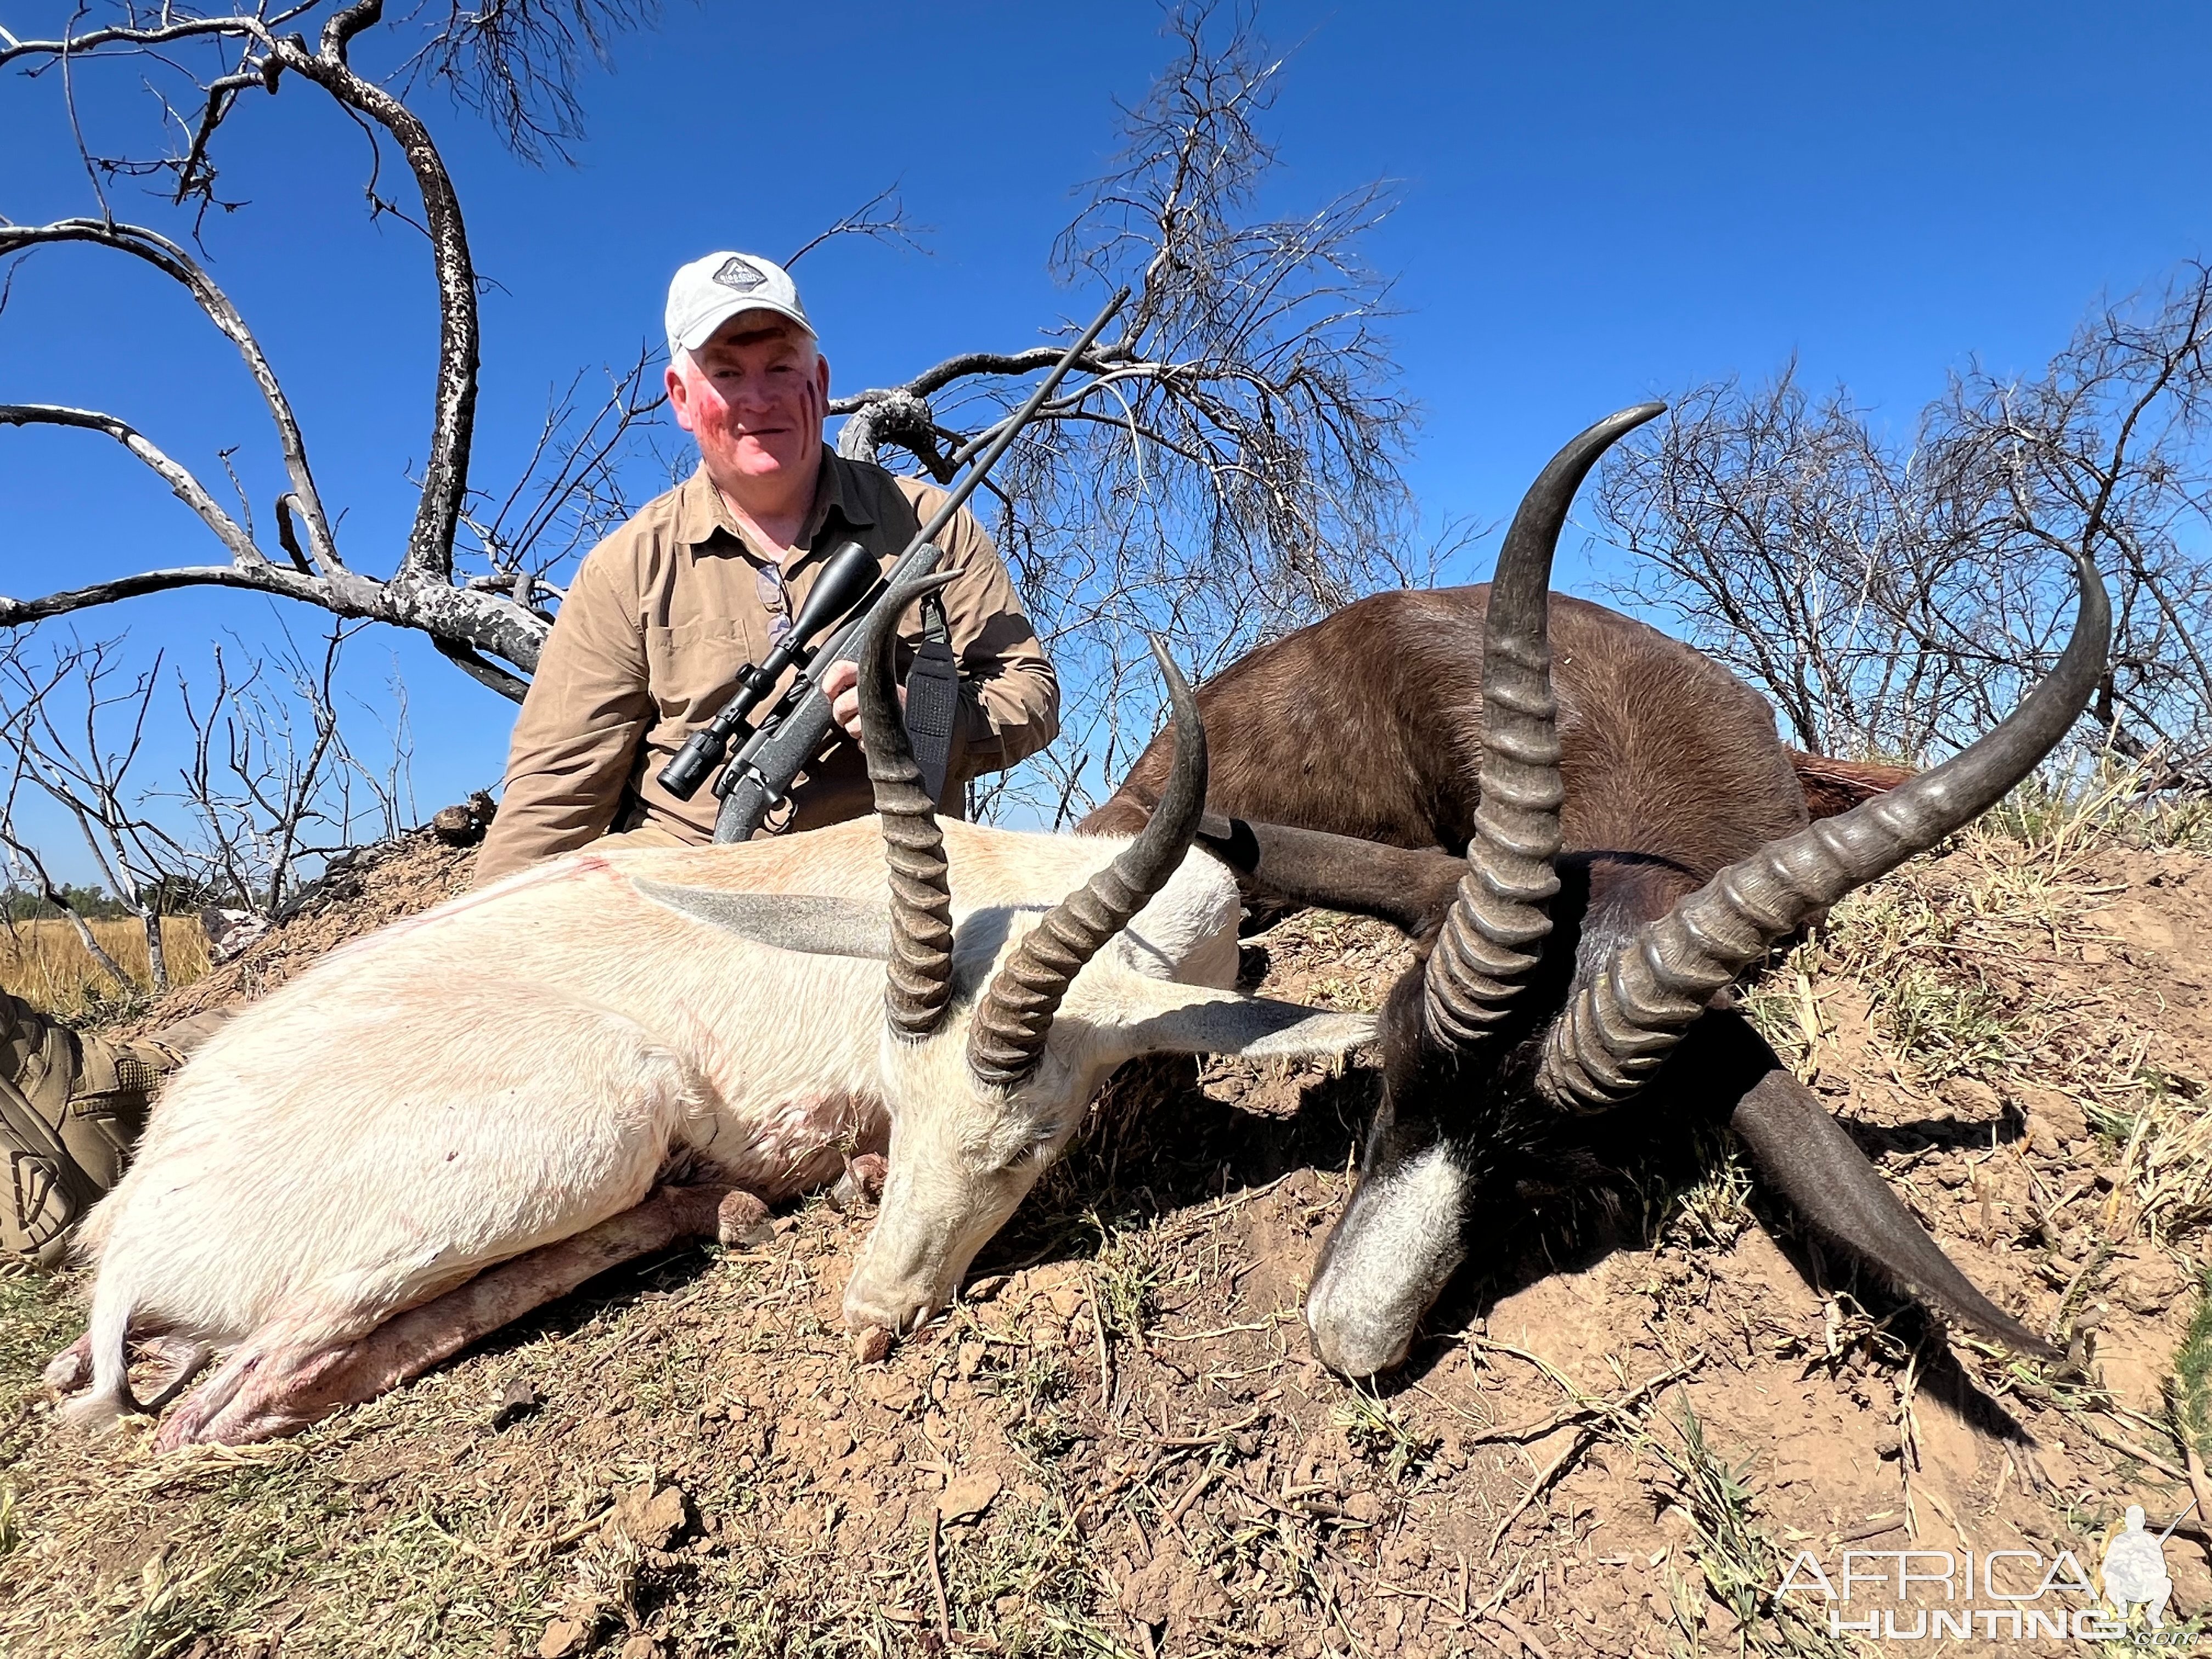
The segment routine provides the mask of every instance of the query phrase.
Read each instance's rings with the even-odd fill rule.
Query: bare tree
[[[164,681],[161,653],[143,672],[125,665],[119,640],[56,645],[41,655],[20,645],[0,655],[0,739],[11,760],[0,799],[0,846],[15,884],[40,894],[71,921],[87,948],[121,988],[131,981],[99,944],[39,847],[29,805],[38,801],[75,827],[105,888],[139,919],[156,990],[168,983],[161,917],[208,902],[225,903],[265,921],[331,854],[402,831],[414,820],[404,694],[397,690],[386,758],[371,765],[342,733],[337,684],[341,648],[362,624],[335,626],[313,659],[286,641],[240,678],[229,666],[242,647],[216,648],[199,692],[180,671],[173,685],[191,730],[186,760],[171,781],[148,773],[158,744],[150,728]]]
[[[412,824],[415,814],[408,775],[411,757],[404,689],[396,685],[388,755],[381,767],[372,767],[356,752],[342,729],[337,681],[342,649],[363,624],[335,626],[325,638],[319,659],[310,659],[289,643],[236,678],[222,646],[215,647],[212,672],[197,694],[185,674],[177,675],[178,695],[194,732],[191,756],[175,789],[159,792],[185,807],[194,827],[188,842],[196,884],[263,921],[273,917],[313,862],[354,847],[397,836]],[[231,656],[252,655],[235,644]]]
[[[1171,61],[1146,98],[1123,113],[1123,152],[1053,251],[1054,270],[1085,292],[1128,281],[1138,291],[1117,337],[1092,351],[994,481],[999,536],[1073,693],[1066,723],[1089,739],[1026,786],[1072,801],[1117,767],[1149,726],[1153,690],[1126,706],[1119,696],[1138,629],[1164,631],[1201,665],[1409,570],[1399,550],[1411,516],[1398,469],[1409,417],[1377,327],[1388,289],[1358,257],[1360,239],[1391,207],[1388,188],[1372,184],[1289,220],[1257,215],[1254,204],[1276,157],[1260,131],[1281,77],[1246,18],[1197,7],[1169,16]],[[468,473],[478,350],[475,274],[456,194],[428,127],[407,100],[418,84],[441,84],[492,118],[521,155],[557,153],[576,131],[575,74],[611,34],[650,15],[619,0],[517,0],[476,9],[434,5],[412,22],[428,39],[389,84],[356,71],[349,49],[383,17],[376,0],[341,6],[242,7],[202,18],[119,7],[118,20],[40,41],[0,39],[0,65],[78,73],[120,58],[157,78],[183,75],[173,155],[100,161],[95,176],[156,176],[185,210],[216,201],[215,145],[243,100],[299,82],[312,85],[403,159],[415,183],[442,311],[439,365],[414,528],[380,577],[340,544],[280,380],[238,311],[175,238],[101,214],[39,227],[0,226],[0,255],[82,242],[136,258],[183,286],[240,352],[266,404],[289,483],[274,505],[275,554],[191,471],[118,414],[48,405],[0,404],[0,424],[50,423],[107,434],[155,471],[217,539],[225,562],[159,569],[27,599],[0,599],[0,625],[20,625],[163,589],[210,584],[276,593],[350,617],[419,629],[477,678],[519,696],[550,625],[568,560],[630,509],[619,460],[658,408],[653,360],[646,355],[597,404],[558,398],[525,481],[501,496],[471,494]],[[957,354],[897,384],[837,398],[844,453],[869,458],[902,453],[941,480],[980,451],[1071,328],[1063,322],[1035,341]],[[919,234],[894,191],[823,233],[912,244]],[[320,17],[318,45],[295,33]]]
[[[0,659],[0,737],[13,757],[7,787],[0,800],[0,837],[19,883],[25,878],[76,923],[80,939],[121,988],[131,983],[93,939],[89,927],[62,896],[21,817],[23,801],[42,797],[76,826],[107,891],[137,915],[144,936],[153,986],[158,992],[169,984],[161,916],[173,905],[173,888],[192,860],[182,844],[145,811],[145,787],[133,775],[145,750],[149,714],[161,678],[161,657],[146,671],[131,676],[119,661],[119,641],[107,641],[55,650],[48,660],[34,665],[18,650]]]
[[[179,285],[239,352],[266,406],[289,485],[274,503],[275,555],[201,480],[121,415],[35,403],[0,404],[0,425],[52,424],[108,434],[155,472],[200,520],[226,555],[224,562],[164,568],[26,600],[0,599],[0,625],[20,625],[141,594],[193,586],[240,587],[303,601],[341,616],[422,629],[448,657],[506,693],[519,696],[523,683],[501,663],[528,671],[550,622],[496,561],[477,584],[456,570],[456,542],[467,502],[479,356],[477,281],[458,195],[429,129],[405,97],[414,82],[429,80],[486,113],[520,154],[557,153],[579,131],[574,77],[610,35],[651,14],[630,0],[513,0],[475,9],[452,0],[410,15],[419,45],[393,85],[356,71],[349,55],[359,37],[384,21],[381,0],[343,4],[246,5],[200,17],[125,3],[106,8],[112,21],[94,23],[80,7],[65,34],[45,40],[0,36],[0,64],[32,74],[83,74],[106,63],[128,64],[147,76],[180,140],[170,154],[99,155],[79,134],[94,184],[115,176],[160,179],[176,207],[202,210],[217,201],[216,143],[246,97],[276,94],[289,80],[313,87],[369,135],[373,159],[395,149],[415,183],[440,303],[441,329],[428,448],[412,527],[386,576],[369,575],[341,550],[336,522],[316,483],[306,438],[277,374],[240,310],[176,238],[117,219],[100,189],[100,214],[35,226],[0,224],[0,258],[67,244],[92,245],[137,259]],[[550,501],[522,514],[525,523],[558,517],[562,503],[599,474],[557,472]],[[368,194],[376,210],[389,210],[373,171]],[[301,31],[320,23],[314,45]]]
[[[1121,112],[1121,150],[1054,249],[1056,274],[1086,289],[1128,283],[1135,293],[1116,337],[1098,345],[994,477],[995,532],[1061,677],[1071,738],[993,786],[1065,817],[1111,782],[1152,732],[1159,701],[1141,640],[1156,633],[1202,672],[1376,587],[1426,579],[1440,557],[1408,555],[1411,504],[1399,471],[1411,421],[1379,324],[1388,316],[1388,284],[1359,258],[1362,239],[1395,205],[1385,183],[1364,185],[1291,220],[1255,216],[1253,208],[1278,155],[1261,130],[1279,89],[1283,62],[1269,55],[1247,15],[1197,6],[1169,15],[1170,61],[1143,100]],[[985,445],[1055,347],[961,355],[898,385],[841,399],[842,453],[870,459],[895,446],[941,481]]]
[[[1810,399],[1790,368],[1755,391],[1732,381],[1693,389],[1650,435],[1623,447],[1600,481],[1599,518],[1612,538],[1639,561],[1622,592],[1679,619],[1690,635],[1771,695],[1803,747],[1917,757],[1960,745],[1994,722],[2046,668],[2068,624],[2072,551],[2093,556],[2114,594],[2115,647],[2088,736],[2136,759],[2156,757],[2163,782],[2203,779],[2212,759],[2212,555],[2206,538],[2211,501],[2212,270],[2191,264],[2154,293],[2099,309],[2039,378],[2016,382],[1974,368],[1956,376],[1901,439],[1887,439],[1844,391]]]

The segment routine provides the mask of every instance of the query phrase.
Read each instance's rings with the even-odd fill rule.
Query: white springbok
[[[1151,1052],[1335,1055],[1370,1038],[1371,1019],[1235,994],[1237,888],[1227,869],[1189,848],[1205,797],[1206,750],[1193,697],[1163,653],[1178,736],[1176,774],[1152,822],[1136,837],[1054,836],[936,822],[908,748],[888,679],[896,608],[886,605],[862,653],[864,739],[881,820],[729,847],[576,854],[516,875],[343,948],[248,1009],[208,1042],[169,1085],[131,1171],[88,1220],[84,1240],[99,1263],[88,1336],[49,1371],[58,1386],[91,1385],[65,1409],[82,1422],[138,1407],[127,1376],[129,1340],[149,1335],[187,1356],[157,1408],[214,1346],[230,1355],[161,1425],[156,1445],[266,1438],[388,1388],[608,1265],[823,1183],[857,1150],[889,1144],[884,1202],[844,1297],[848,1324],[872,1336],[909,1330],[951,1296],[975,1256],[1066,1141],[1095,1090],[1121,1061]]]

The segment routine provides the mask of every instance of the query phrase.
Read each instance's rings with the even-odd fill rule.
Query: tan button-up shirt
[[[586,556],[562,605],[514,727],[502,801],[477,861],[479,884],[617,830],[658,830],[687,843],[708,842],[719,803],[707,786],[685,803],[660,788],[657,774],[688,738],[727,702],[739,666],[766,657],[784,620],[796,614],[826,557],[848,539],[857,539],[889,568],[944,497],[938,488],[825,450],[815,505],[794,550],[780,562],[740,532],[702,467],[682,485],[652,501]],[[1058,732],[1059,685],[990,539],[965,510],[940,535],[944,568],[960,573],[941,597],[960,678],[960,714],[952,737],[949,783],[1010,765],[1045,746]],[[799,780],[763,832],[804,830],[860,816],[872,806],[862,756],[840,732]],[[920,635],[919,616],[909,616],[898,667],[902,677]]]

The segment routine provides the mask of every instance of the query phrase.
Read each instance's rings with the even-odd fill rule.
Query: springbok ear
[[[675,885],[634,877],[631,884],[643,897],[691,919],[770,948],[802,953],[886,960],[890,958],[890,921],[887,910],[879,904],[825,896],[754,893]]]
[[[1201,821],[1196,841],[1231,867],[1245,899],[1318,908],[1381,919],[1413,938],[1437,928],[1449,912],[1467,866],[1465,860],[1438,849],[1405,848],[1333,834],[1208,813]]]
[[[1377,1022],[1373,1015],[1316,1009],[1300,1005],[1164,981],[1147,981],[1126,994],[1140,1005],[1116,1030],[1117,1044],[1129,1056],[1157,1053],[1220,1054],[1263,1059],[1336,1056],[1376,1041]]]

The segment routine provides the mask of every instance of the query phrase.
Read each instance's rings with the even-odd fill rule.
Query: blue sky
[[[1731,373],[1760,378],[1795,354],[1809,384],[1843,383],[1900,425],[1971,356],[1999,370],[2034,371],[2100,294],[2128,291],[2203,249],[2212,151],[2204,136],[2212,13],[2198,6],[1316,5],[1278,0],[1260,22],[1292,58],[1272,127],[1285,157],[1273,207],[1304,206],[1380,173],[1401,180],[1403,204],[1368,248],[1395,281],[1397,354],[1424,417],[1410,476],[1428,515],[1501,519],[1557,442],[1606,410]],[[1146,4],[759,7],[678,3],[657,32],[617,41],[614,70],[582,86],[590,130],[573,167],[521,166],[468,113],[422,100],[459,184],[488,295],[476,483],[504,487],[555,384],[580,367],[627,358],[655,331],[668,272],[718,246],[781,254],[894,179],[915,218],[935,228],[928,257],[848,242],[811,256],[799,272],[842,391],[901,378],[953,349],[1030,344],[1039,325],[1096,305],[1048,277],[1049,243],[1115,143],[1115,102],[1140,97],[1165,51]],[[249,205],[210,222],[206,246],[287,380],[356,564],[386,568],[412,511],[403,473],[423,450],[434,313],[423,244],[410,229],[362,213],[363,140],[318,94],[295,85],[243,106],[228,129],[222,192]],[[227,446],[258,503],[277,487],[267,428],[234,355],[157,276],[96,249],[64,249],[28,260],[0,318],[0,400],[83,404],[118,412],[210,477]],[[160,484],[108,441],[80,432],[0,430],[0,592],[20,595],[155,564],[212,559],[214,544]],[[395,670],[410,685],[424,811],[498,775],[512,707],[461,678],[417,641],[382,631],[356,646],[351,672],[367,696]],[[30,223],[94,206],[62,117],[59,82],[0,78],[0,216]],[[134,601],[78,624],[198,660],[221,629],[265,641],[280,614],[260,598],[206,592]],[[78,79],[79,106],[94,137],[143,130],[145,100],[126,68]],[[0,0],[0,26],[21,37],[52,31],[66,6]],[[112,188],[118,216],[167,222],[129,184]],[[1604,558],[1564,557],[1561,585],[1589,589]],[[295,634],[311,641],[319,616],[293,612]]]

